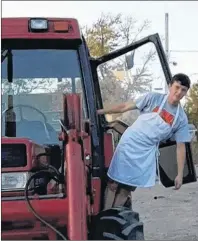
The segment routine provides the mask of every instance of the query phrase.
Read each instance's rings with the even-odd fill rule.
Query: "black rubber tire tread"
[[[93,225],[91,230],[91,234],[90,236],[91,240],[144,240],[144,234],[143,223],[139,221],[139,214],[126,207],[115,207],[117,208],[112,208],[101,212],[97,215],[93,221]]]

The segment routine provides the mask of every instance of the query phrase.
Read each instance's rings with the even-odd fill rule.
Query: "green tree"
[[[137,20],[130,16],[123,16],[121,13],[114,15],[110,13],[101,13],[101,16],[94,22],[89,26],[83,26],[82,29],[89,48],[90,53],[92,57],[99,57],[112,51],[119,47],[127,45],[135,41],[140,37],[141,37],[145,30],[148,30],[150,26],[150,22],[147,20],[140,24]]]
[[[94,21],[90,27],[86,26],[83,26],[82,30],[88,45],[90,53],[92,57],[98,57],[110,52],[115,49],[119,46],[119,41],[121,37],[121,33],[119,31],[118,26],[120,26],[122,20],[121,18],[121,14],[114,15],[102,13],[100,17],[95,22]]]
[[[185,107],[184,107],[188,117],[190,123],[194,124],[194,125],[198,130],[198,80],[196,83],[192,85],[191,89],[189,90],[189,94],[187,97],[187,101]],[[194,142],[193,141],[192,146],[193,159],[195,163],[198,163],[198,142]],[[198,132],[196,132],[196,138],[198,141]]]
[[[186,103],[185,107],[184,107],[188,117],[190,123],[194,124],[197,129],[198,129],[198,80],[196,83],[192,85],[191,89],[189,90],[189,94],[188,94]],[[197,136],[198,138],[198,134],[197,132]]]

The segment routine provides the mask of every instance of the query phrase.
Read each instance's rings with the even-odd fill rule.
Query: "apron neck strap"
[[[168,98],[168,94],[166,95],[165,95],[161,104],[157,113],[159,114],[161,111],[165,103]],[[177,109],[177,111],[173,122],[172,127],[175,125],[179,115],[180,105],[181,104],[178,104]]]
[[[159,114],[161,111],[165,103],[168,98],[168,95],[165,95],[161,104],[159,108],[157,113]]]
[[[172,124],[172,127],[175,125],[179,115],[180,105],[180,103],[178,103],[177,110],[174,120]]]

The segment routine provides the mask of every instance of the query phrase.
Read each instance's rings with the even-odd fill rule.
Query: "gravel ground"
[[[144,224],[145,240],[198,240],[198,182],[195,183],[187,184],[183,185],[181,189],[177,191],[172,188],[167,189],[162,186],[158,185],[152,188],[148,189],[137,189],[133,195],[133,210],[139,212],[141,220]],[[198,176],[198,164],[196,168]]]

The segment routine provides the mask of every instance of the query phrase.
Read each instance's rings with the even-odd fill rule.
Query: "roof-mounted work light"
[[[29,30],[32,32],[44,32],[48,31],[48,20],[43,18],[33,18],[29,20]]]

